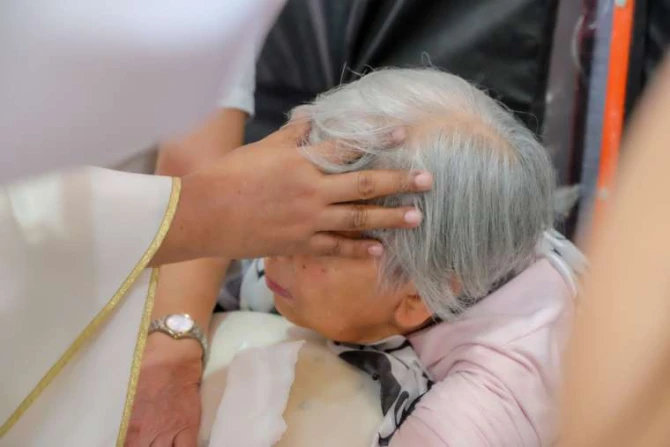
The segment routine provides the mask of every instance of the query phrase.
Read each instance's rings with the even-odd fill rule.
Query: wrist
[[[155,266],[174,263],[212,256],[211,244],[208,243],[208,236],[211,232],[210,217],[208,211],[208,203],[211,199],[207,177],[196,172],[181,178],[181,190],[178,204],[174,217],[164,241],[149,265]]]
[[[215,186],[215,178],[208,172],[202,170],[182,177],[182,193],[184,209],[183,218],[187,232],[185,234],[185,244],[189,244],[192,251],[192,259],[223,256],[218,251],[218,241],[222,236],[221,228],[225,228],[225,223],[222,219],[222,213],[218,212],[224,197],[220,197]]]
[[[145,348],[143,364],[170,364],[190,362],[196,363],[202,366],[202,360],[203,352],[202,347],[197,340],[187,338],[179,339],[174,339],[166,334],[159,332],[155,332],[148,335]]]

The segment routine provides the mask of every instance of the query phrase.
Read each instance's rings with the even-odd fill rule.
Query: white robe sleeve
[[[25,176],[74,165],[112,166],[164,139],[168,139],[189,130],[216,108],[220,100],[238,95],[238,107],[250,107],[249,89],[234,92],[256,48],[264,39],[286,0],[114,0],[86,0],[59,2],[48,0],[3,0],[0,16],[0,180],[0,184]]]
[[[124,438],[151,309],[153,288],[157,277],[145,268],[168,229],[178,202],[179,180],[89,168],[63,174],[51,175],[24,183],[4,187],[0,192],[0,322],[3,336],[0,345],[0,446],[85,445],[113,445]]]

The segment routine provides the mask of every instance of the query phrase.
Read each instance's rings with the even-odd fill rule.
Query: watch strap
[[[209,348],[206,334],[204,332],[200,326],[193,319],[193,326],[188,331],[182,332],[176,332],[169,328],[166,322],[169,317],[174,314],[170,314],[154,320],[149,324],[148,334],[156,332],[160,332],[170,336],[175,340],[184,339],[193,339],[199,342],[201,346],[203,354],[202,355],[203,369],[207,362],[209,355]]]

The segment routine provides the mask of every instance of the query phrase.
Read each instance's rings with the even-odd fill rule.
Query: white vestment
[[[89,168],[65,174],[50,175],[39,179],[5,188],[0,199],[0,281],[3,285],[0,318],[4,336],[0,348],[4,366],[0,370],[0,419],[3,423],[0,446],[92,445],[114,445],[125,433],[151,308],[156,276],[145,268],[166,233],[177,205],[179,180]]]
[[[154,0],[138,1],[69,0],[61,2],[9,0],[0,7],[0,233],[0,446],[37,446],[48,445],[99,446],[122,445],[131,410],[157,275],[145,268],[167,232],[179,200],[179,180],[86,168],[28,178],[37,174],[75,164],[109,165],[120,161],[161,139],[186,130],[214,108],[246,63],[244,55],[254,50],[273,22],[285,0]]]

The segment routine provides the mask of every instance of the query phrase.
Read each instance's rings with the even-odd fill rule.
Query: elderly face
[[[265,260],[266,282],[273,292],[277,310],[290,321],[299,326],[312,329],[329,339],[346,342],[373,342],[395,334],[410,332],[423,324],[431,315],[410,283],[396,290],[384,290],[379,287],[378,267],[374,259],[348,259],[335,257],[292,256],[288,257],[272,257]]]

